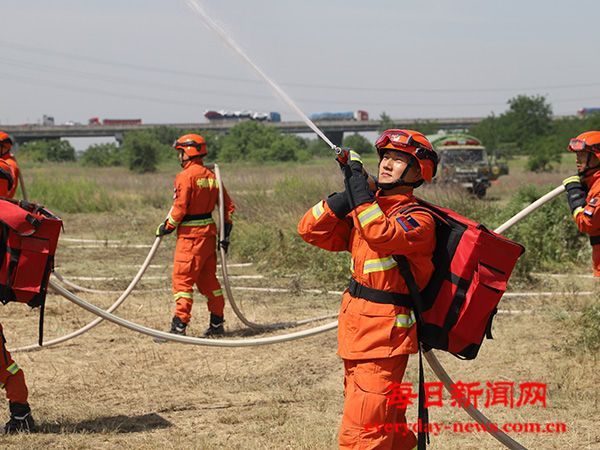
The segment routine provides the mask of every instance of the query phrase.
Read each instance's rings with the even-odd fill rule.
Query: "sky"
[[[302,0],[197,0],[262,71],[281,87],[304,113],[365,110],[375,119],[383,112],[398,119],[465,117],[481,117],[506,111],[508,99],[521,94],[546,96],[557,115],[575,114],[582,107],[600,106],[600,36],[586,17],[600,17],[600,1],[472,0]],[[279,111],[284,120],[300,120],[299,116],[281,100],[261,77],[220,39],[183,0],[2,0],[3,25],[0,29],[0,124],[38,123],[44,114],[53,116],[57,124],[69,121],[87,123],[89,118],[140,118],[145,123],[202,123],[205,110]]]

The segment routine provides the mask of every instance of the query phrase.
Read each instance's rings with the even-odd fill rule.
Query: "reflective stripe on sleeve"
[[[366,260],[363,267],[363,273],[366,274],[374,272],[389,270],[390,269],[397,266],[396,261],[391,257],[387,257],[388,258]]]
[[[219,290],[214,290],[212,293],[213,295],[217,297],[219,296],[223,296],[223,293],[222,289],[217,289]]]
[[[312,213],[315,219],[319,219],[322,214],[323,214],[325,210],[324,211],[323,201],[321,201],[312,207]]]
[[[188,292],[178,292],[174,294],[174,299],[176,300],[180,298],[184,298],[193,299],[193,294]]]
[[[13,362],[10,366],[8,366],[6,370],[13,375],[17,373],[20,368],[19,367],[16,363],[17,362]]]
[[[362,165],[362,162],[360,154],[352,150],[350,150],[350,160],[353,161],[357,161],[361,163]]]
[[[398,314],[396,317],[395,326],[401,328],[410,328],[416,321],[415,315],[413,310],[411,310],[410,314]]]
[[[179,224],[179,222],[177,222],[172,218],[170,214],[169,214],[167,218],[167,220],[172,226],[177,227]]]
[[[384,215],[383,211],[382,211],[377,203],[373,204],[360,213],[358,215],[359,222],[362,227],[366,226],[366,225],[379,217]]]
[[[584,211],[584,207],[577,207],[573,212],[573,217],[575,218],[581,213]]]

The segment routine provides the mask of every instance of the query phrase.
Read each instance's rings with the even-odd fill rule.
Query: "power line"
[[[285,86],[342,91],[384,92],[411,93],[472,93],[495,92],[537,91],[546,90],[557,90],[592,87],[600,86],[599,82],[591,82],[547,85],[529,86],[502,87],[466,88],[401,88],[331,85],[323,84],[290,82],[281,84]],[[188,71],[162,68],[154,66],[139,65],[68,53],[10,42],[0,40],[0,46],[3,47],[46,56],[53,55],[73,60],[89,62],[108,66],[125,68],[139,71],[160,73],[187,77],[246,83],[262,84],[261,80],[237,77],[231,77]]]

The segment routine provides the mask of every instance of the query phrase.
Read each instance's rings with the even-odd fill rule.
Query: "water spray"
[[[201,18],[206,26],[217,34],[222,41],[248,63],[259,76],[266,81],[269,86],[273,89],[277,96],[281,99],[300,116],[303,121],[338,155],[342,154],[342,150],[330,141],[327,137],[308,117],[282,89],[268,76],[264,72],[256,63],[254,63],[238,44],[232,39],[220,25],[208,15],[203,7],[197,0],[185,0],[186,4]]]

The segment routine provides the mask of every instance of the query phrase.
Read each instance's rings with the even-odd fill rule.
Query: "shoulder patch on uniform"
[[[410,215],[404,215],[402,216],[398,216],[396,219],[397,221],[401,226],[405,232],[407,232],[420,226],[419,222],[413,217]]]
[[[595,197],[591,199],[589,203],[590,206],[597,206],[599,199],[598,197]]]

